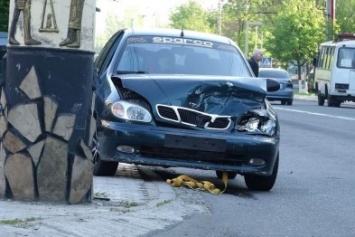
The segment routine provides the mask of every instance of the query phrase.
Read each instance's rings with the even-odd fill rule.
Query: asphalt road
[[[354,159],[355,121],[355,103],[349,103],[337,108],[324,106],[320,108],[311,96],[304,100],[295,100],[293,106],[282,106],[278,103],[273,103],[280,119],[281,129],[280,164],[278,177],[274,188],[269,192],[254,192],[247,189],[241,176],[229,182],[226,192],[220,195],[215,195],[204,192],[182,188],[173,188],[164,181],[180,174],[186,174],[196,179],[210,181],[223,188],[222,182],[217,179],[214,171],[204,171],[191,169],[146,167],[127,165],[120,165],[116,177],[94,177],[94,194],[97,198],[90,205],[57,205],[41,203],[27,203],[11,201],[0,201],[0,236],[37,236],[45,237],[50,236],[85,237],[98,236],[131,237],[135,236],[154,237],[194,237],[198,236],[211,237],[274,237],[278,236],[299,237],[346,237],[355,235],[355,207],[354,203],[355,189]]]
[[[243,179],[239,176],[229,184],[227,193],[217,196],[199,192],[197,197],[206,202],[207,211],[202,214],[196,214],[169,229],[155,231],[146,236],[162,237],[167,236],[173,237],[184,236],[209,236],[252,237],[256,236],[323,237],[349,237],[355,235],[355,207],[354,203],[355,191],[355,175],[354,171],[355,163],[354,145],[355,135],[355,103],[349,103],[338,108],[324,106],[320,108],[315,101],[295,101],[293,106],[282,106],[277,103],[273,103],[278,113],[281,125],[280,165],[278,177],[275,187],[269,192],[252,192],[246,189]],[[215,173],[211,171],[202,171],[175,169],[178,173],[182,172],[200,179],[214,180]]]

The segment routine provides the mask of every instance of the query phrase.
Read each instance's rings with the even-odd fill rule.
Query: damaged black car
[[[235,178],[238,173],[244,177],[247,187],[252,190],[268,191],[273,188],[278,173],[280,130],[277,114],[266,98],[266,92],[279,90],[279,83],[271,79],[253,77],[250,67],[238,46],[228,38],[212,34],[174,29],[136,30],[132,29],[122,29],[113,35],[95,60],[98,75],[95,79],[95,116],[97,127],[92,149],[95,162],[94,175],[103,175],[110,176],[116,173],[119,162],[153,166],[174,167],[184,167],[217,171],[216,175],[220,178],[225,170],[230,178]]]

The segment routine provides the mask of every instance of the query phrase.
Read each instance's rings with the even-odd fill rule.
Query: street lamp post
[[[224,0],[218,0],[218,17],[217,22],[218,34],[221,35],[222,35],[222,9],[224,2]]]
[[[257,22],[246,22],[246,26],[245,41],[245,56],[248,56],[249,38],[249,27],[252,26],[258,27],[260,26],[261,28],[262,24],[263,23]]]

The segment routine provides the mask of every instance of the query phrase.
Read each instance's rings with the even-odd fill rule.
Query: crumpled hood
[[[266,80],[257,78],[244,78],[216,76],[167,75],[120,75],[112,79],[116,85],[121,85],[122,87],[133,91],[144,97],[151,105],[153,110],[157,104],[180,106],[211,114],[228,115],[233,116],[244,112],[252,108],[259,108],[264,101],[266,93]]]

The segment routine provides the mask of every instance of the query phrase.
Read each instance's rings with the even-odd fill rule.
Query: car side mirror
[[[272,92],[276,91],[280,89],[280,83],[278,81],[271,79],[266,79],[266,84],[267,92]]]

